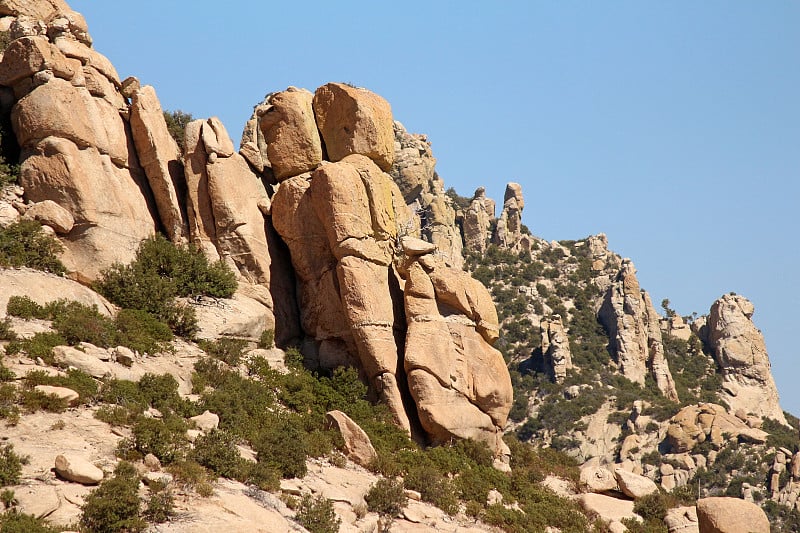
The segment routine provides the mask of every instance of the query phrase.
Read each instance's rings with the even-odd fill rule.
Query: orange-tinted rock
[[[338,83],[329,83],[317,89],[313,102],[313,107],[329,160],[338,161],[351,154],[360,154],[369,157],[384,171],[389,171],[394,160],[394,137],[391,107],[387,101],[369,90]]]
[[[312,107],[313,95],[307,90],[291,87],[286,90],[275,94],[268,98],[268,105],[260,120],[260,127],[267,143],[267,153],[275,178],[280,181],[315,169],[322,161],[322,147]]]

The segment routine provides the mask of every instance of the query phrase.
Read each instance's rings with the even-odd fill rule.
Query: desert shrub
[[[146,353],[153,354],[165,350],[168,344],[173,338],[173,333],[169,326],[146,311],[135,309],[121,309],[115,318],[114,323],[117,334],[117,344],[125,346],[140,353]]]
[[[279,472],[273,467],[261,462],[253,463],[245,462],[246,470],[244,474],[244,481],[249,484],[254,485],[262,490],[273,492],[279,490],[281,477]]]
[[[16,378],[16,374],[5,366],[3,364],[0,360],[0,383],[14,381]]]
[[[138,493],[139,478],[134,466],[126,462],[120,462],[114,472],[114,476],[102,482],[98,488],[86,497],[80,524],[83,531],[94,533],[131,532],[136,532],[144,530],[146,524],[141,517],[140,508],[140,501]]]
[[[28,220],[21,220],[0,229],[0,266],[17,268],[22,266],[58,274],[63,274],[67,270],[58,258],[58,254],[62,252],[62,247],[58,240],[44,233],[39,222]]]
[[[55,363],[52,349],[56,346],[69,344],[59,333],[45,332],[38,332],[32,338],[12,341],[6,346],[6,354],[13,355],[23,351],[32,359],[40,358],[47,364],[52,365]]]
[[[113,321],[99,313],[96,307],[91,307],[75,302],[69,302],[63,310],[53,318],[53,327],[70,345],[75,345],[81,342],[87,342],[102,347],[109,347],[115,344],[116,333]]]
[[[157,318],[168,323],[176,333],[189,336],[195,332],[197,327],[192,308],[178,305],[174,298],[181,296],[203,295],[215,297],[228,297],[232,295],[237,285],[234,273],[222,262],[210,264],[202,252],[192,247],[175,246],[160,234],[142,242],[136,254],[134,261],[127,265],[116,264],[101,274],[101,278],[96,284],[96,290],[121,307],[146,311]]]
[[[176,460],[180,455],[185,447],[185,434],[188,427],[184,420],[176,416],[168,416],[163,419],[148,418],[141,415],[132,426],[133,445],[136,450],[143,455],[150,453],[158,457],[161,462],[167,464]]]
[[[196,490],[200,495],[210,495],[213,491],[210,483],[213,479],[209,472],[203,466],[192,460],[180,460],[166,466],[166,470],[173,475],[175,481],[180,488]]]
[[[22,466],[27,463],[27,458],[19,455],[15,453],[12,444],[0,445],[0,487],[19,484]]]
[[[25,387],[32,388],[38,385],[47,385],[65,387],[72,389],[79,394],[81,401],[85,403],[94,399],[98,394],[98,386],[96,381],[87,373],[77,369],[68,369],[65,375],[51,375],[43,371],[36,370],[28,372],[24,379]]]
[[[7,317],[0,321],[0,341],[12,341],[17,339],[16,334],[11,324],[11,320]]]
[[[316,497],[305,495],[300,503],[295,518],[298,523],[304,527],[311,533],[334,533],[338,532],[341,521],[337,516],[334,511],[333,503],[328,499],[320,496]]]
[[[57,533],[60,529],[49,526],[45,520],[34,516],[25,514],[13,509],[0,515],[0,532],[5,533]]]
[[[244,351],[247,346],[247,341],[240,339],[226,338],[222,337],[214,341],[204,341],[200,342],[200,347],[207,353],[213,357],[226,363],[232,366],[236,366],[240,363]]]
[[[184,150],[185,128],[193,119],[192,113],[187,113],[181,110],[176,110],[174,111],[164,111],[163,114],[168,130],[170,134],[176,142],[182,153]]]
[[[306,463],[307,451],[306,434],[295,419],[286,417],[276,418],[273,424],[261,431],[252,444],[257,454],[258,461],[264,463],[280,472],[283,478],[304,477],[307,471]]]
[[[17,404],[17,387],[10,384],[0,384],[0,420],[5,420],[7,424],[14,425],[18,422],[20,414]]]
[[[18,402],[30,412],[33,412],[41,410],[49,412],[58,413],[65,411],[68,406],[68,401],[55,395],[47,394],[37,390],[27,389],[23,389],[19,394]]]
[[[45,308],[26,296],[22,296],[14,295],[9,298],[6,311],[8,315],[14,316],[25,319],[30,319],[34,318],[43,319],[49,319],[49,314],[45,309]]]
[[[408,499],[404,492],[403,481],[398,479],[393,479],[381,478],[375,484],[371,486],[365,496],[367,507],[370,512],[376,512],[382,515],[393,517],[399,514],[406,505]]]
[[[628,518],[621,521],[630,533],[668,533],[669,529],[667,527],[662,521],[650,519],[641,522],[633,518]]]
[[[258,347],[264,349],[268,349],[274,347],[275,331],[272,329],[265,329],[261,335],[258,343]]]
[[[150,486],[151,494],[147,501],[143,515],[149,522],[156,523],[162,523],[167,521],[174,513],[174,498],[172,493],[164,484],[156,483]]]
[[[174,376],[170,374],[164,374],[158,375],[150,373],[145,373],[136,385],[143,400],[149,405],[163,412],[173,412],[190,416],[198,414],[196,407],[193,407],[189,401],[181,398],[178,392],[178,383]]]
[[[434,504],[442,510],[449,514],[455,514],[458,509],[458,500],[455,487],[452,481],[439,471],[426,465],[420,464],[409,469],[404,478],[404,483],[407,488],[418,491],[424,501]]]
[[[190,458],[219,476],[235,479],[242,479],[246,472],[246,468],[236,446],[235,438],[229,433],[222,430],[213,430],[208,433],[197,438],[194,444],[194,449],[189,453]]]
[[[797,435],[797,429],[788,427],[770,418],[765,418],[761,428],[768,433],[767,441],[767,445],[778,448],[783,447],[793,452],[797,452],[800,446],[800,442]]]

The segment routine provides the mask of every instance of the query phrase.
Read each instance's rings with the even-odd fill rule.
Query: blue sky
[[[133,75],[156,88],[165,109],[183,109],[196,117],[219,116],[236,140],[254,105],[267,93],[293,85],[313,89],[330,81],[345,81],[369,88],[391,102],[395,117],[411,131],[428,134],[444,182],[466,197],[483,184],[490,196],[501,200],[506,181],[521,182],[526,199],[525,221],[535,235],[548,239],[576,239],[605,231],[612,249],[635,260],[641,283],[657,303],[668,297],[679,314],[706,313],[714,300],[730,290],[749,297],[756,305],[755,323],[764,331],[783,408],[800,415],[800,388],[793,385],[800,373],[800,355],[795,336],[800,290],[800,1],[710,1],[518,2],[280,2],[139,1],[123,9],[117,1],[72,0],[72,7],[86,16],[97,49],[111,58],[122,77]]]

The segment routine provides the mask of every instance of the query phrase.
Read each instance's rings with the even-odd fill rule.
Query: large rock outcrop
[[[651,372],[660,391],[668,398],[674,400],[678,398],[674,382],[665,357],[659,322],[660,317],[655,311],[648,293],[640,289],[634,266],[630,260],[624,260],[622,267],[607,292],[598,316],[607,329],[618,364],[624,376],[634,382],[644,385],[646,373]]]
[[[463,271],[450,269],[443,260],[433,258],[438,245],[412,238],[408,223],[412,218],[400,188],[378,165],[387,160],[369,146],[381,143],[370,141],[374,120],[350,120],[354,142],[335,141],[364,153],[330,155],[329,135],[344,135],[345,130],[326,133],[319,113],[325,113],[329,122],[339,112],[331,98],[362,99],[366,101],[346,103],[345,109],[368,109],[378,100],[362,91],[333,84],[317,90],[314,107],[329,156],[337,162],[323,162],[315,170],[282,179],[272,199],[271,212],[275,227],[288,246],[297,278],[302,327],[309,339],[304,346],[305,355],[325,368],[354,363],[369,381],[371,390],[387,403],[399,425],[431,442],[445,442],[454,437],[470,437],[487,443],[500,456],[506,449],[500,438],[511,403],[511,383],[501,355],[490,346],[498,337],[497,316],[487,290]],[[412,158],[405,157],[402,168],[408,178],[419,177]],[[416,165],[417,170],[432,171],[432,166]],[[424,180],[415,194],[432,183]]]
[[[26,200],[36,203],[52,200],[65,209],[74,220],[74,225],[61,237],[65,247],[64,261],[73,277],[86,281],[96,278],[99,272],[113,263],[130,261],[140,241],[155,232],[159,223],[149,186],[134,147],[128,116],[127,104],[119,89],[119,77],[108,60],[91,48],[91,41],[83,18],[61,2],[4,2],[1,8],[4,13],[17,17],[17,24],[12,23],[11,42],[3,55],[0,65],[0,84],[13,90],[15,101],[11,112],[12,124],[16,139],[21,148],[20,172]]]
[[[488,443],[491,448],[500,451],[506,449],[501,437],[512,399],[511,383],[502,355],[491,346],[498,338],[497,315],[488,292],[481,284],[462,271],[448,267],[428,250],[406,251],[402,270],[406,279],[405,294],[405,307],[407,323],[405,365],[410,391],[416,403],[422,425],[435,442],[445,442],[454,437],[469,438]]]
[[[751,320],[754,312],[754,305],[742,296],[728,293],[712,304],[704,335],[723,374],[723,385],[720,393],[733,412],[741,409],[748,413],[770,418],[786,424],[786,419],[780,406],[777,389],[771,373],[771,367],[763,336]]]

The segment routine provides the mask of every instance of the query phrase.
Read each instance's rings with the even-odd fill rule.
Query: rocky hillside
[[[252,531],[495,531],[731,531],[732,517],[753,531],[799,528],[800,467],[797,419],[781,411],[762,335],[752,323],[753,305],[740,295],[724,295],[702,316],[680,317],[663,301],[663,317],[639,284],[633,262],[610,252],[605,234],[578,241],[546,242],[522,225],[523,190],[510,182],[500,212],[481,187],[468,199],[445,187],[426,137],[405,131],[386,100],[366,89],[340,83],[271,93],[254,108],[237,148],[222,122],[163,111],[154,88],[121,76],[94,47],[83,17],[60,0],[0,0],[0,320],[0,423],[5,427],[0,455],[1,531],[211,531],[224,527]]]

